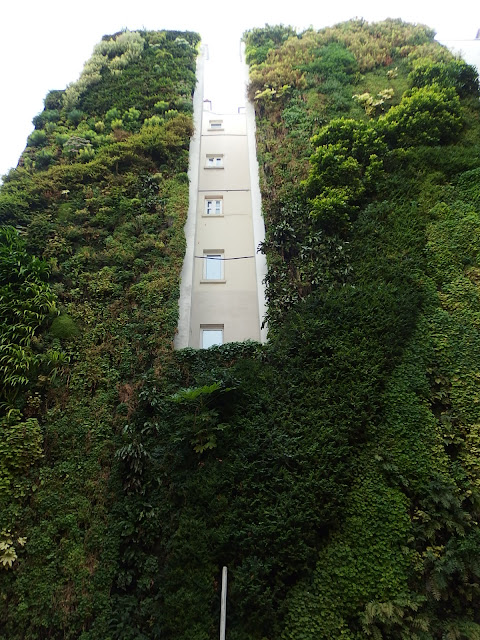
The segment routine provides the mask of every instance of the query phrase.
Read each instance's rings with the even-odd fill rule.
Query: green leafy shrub
[[[169,103],[165,101],[162,100],[155,103],[154,108],[157,113],[162,114],[169,109]]]
[[[55,317],[50,327],[49,331],[52,336],[59,339],[69,339],[74,337],[78,335],[79,329],[74,320],[67,314],[62,314],[56,317]]]
[[[375,129],[369,125],[350,119],[334,119],[311,140],[316,148],[310,160],[311,166],[309,176],[305,183],[306,191],[312,206],[312,216],[330,229],[341,229],[350,219],[355,209],[367,195],[375,190],[383,172],[383,157],[386,152],[386,144],[379,138]]]
[[[124,129],[124,124],[122,119],[113,119],[110,124],[112,131]]]
[[[3,225],[15,222],[22,224],[26,222],[28,218],[28,205],[25,199],[25,194],[13,192],[15,193],[0,193],[0,224]]]
[[[80,162],[90,162],[95,156],[95,151],[89,144],[88,146],[80,149],[77,157]]]
[[[137,109],[131,107],[128,111],[124,113],[122,118],[124,127],[128,131],[137,132],[140,128],[140,118],[141,112]]]
[[[337,42],[332,42],[315,50],[315,56],[312,62],[305,65],[304,69],[307,73],[307,79],[309,74],[316,83],[334,79],[341,84],[348,84],[350,78],[357,70],[357,63],[354,55],[344,45]]]
[[[45,131],[41,130],[34,130],[28,138],[27,145],[34,147],[40,147],[47,144],[47,135]]]
[[[5,509],[12,498],[12,485],[22,474],[26,474],[29,468],[42,457],[42,445],[43,439],[41,429],[37,419],[33,418],[22,419],[20,411],[16,410],[10,412],[8,416],[0,417],[0,426],[2,434],[0,445],[0,505]]]
[[[265,61],[269,51],[287,40],[291,37],[296,36],[295,30],[291,27],[281,25],[275,26],[266,25],[262,28],[255,28],[246,32],[243,37],[244,41],[247,43],[248,49],[246,58],[249,65],[255,64],[259,64]]]
[[[46,110],[60,110],[63,106],[63,100],[64,90],[51,90],[46,96],[44,100],[44,106]]]
[[[35,156],[35,167],[42,170],[46,169],[54,162],[55,158],[55,154],[52,150],[47,148],[43,148],[38,151]]]
[[[53,123],[59,121],[60,113],[58,109],[50,109],[48,110],[46,109],[40,113],[33,118],[32,122],[36,129],[41,129],[46,126],[47,123]]]
[[[113,120],[121,119],[121,111],[115,107],[113,107],[106,112],[104,118],[105,123],[110,126]]]
[[[79,109],[73,108],[75,109],[70,110],[68,113],[67,117],[69,122],[74,125],[78,125],[83,119],[85,115],[84,112]]]
[[[455,140],[462,127],[462,122],[460,102],[454,88],[444,89],[433,85],[413,89],[404,95],[400,104],[391,108],[386,115],[381,117],[378,122],[379,128],[384,135],[386,140],[393,146],[405,146],[446,144]]]
[[[144,127],[152,127],[157,126],[163,124],[164,120],[159,116],[154,115],[144,121],[143,126]]]
[[[434,62],[430,61],[418,62],[409,76],[410,81],[412,86],[417,88],[429,86],[434,84],[446,89],[453,87],[456,89],[460,97],[465,97],[469,95],[478,96],[479,90],[478,76],[474,67],[459,59],[455,59],[447,62]]]

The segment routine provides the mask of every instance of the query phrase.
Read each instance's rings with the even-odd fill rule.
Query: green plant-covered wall
[[[27,363],[17,390],[2,389],[6,447],[0,448],[2,512],[0,638],[16,640],[44,638],[209,640],[218,634],[221,566],[230,568],[227,627],[230,640],[320,640],[369,638],[434,640],[480,638],[479,566],[479,281],[480,176],[478,84],[475,71],[435,42],[430,29],[393,20],[375,24],[355,20],[319,31],[267,26],[244,34],[257,122],[257,143],[266,231],[269,344],[233,343],[205,350],[173,350],[187,193],[186,175],[196,35],[170,32],[121,33],[100,43],[76,84],[48,95],[18,168],[8,176],[0,195],[1,222],[21,229],[20,240],[11,227],[1,236],[0,289],[12,318],[27,308],[38,314],[21,331],[0,333],[0,350],[24,348]],[[26,271],[10,289],[2,270],[13,247]],[[30,273],[39,292],[37,308],[29,283]]]
[[[124,32],[103,38],[77,81],[63,91],[51,91],[45,99],[45,109],[33,119],[35,127],[17,168],[7,175],[0,194],[0,294],[2,313],[10,328],[0,331],[2,438],[0,449],[0,638],[109,637],[114,605],[115,577],[118,573],[124,529],[113,510],[123,495],[115,454],[121,443],[123,429],[136,408],[136,393],[146,372],[155,370],[160,379],[171,358],[172,340],[176,326],[179,277],[184,251],[183,227],[188,207],[188,159],[198,34],[179,32]]]
[[[478,418],[478,281],[479,95],[476,71],[435,42],[429,29],[391,20],[375,24],[355,20],[318,32],[310,30],[298,35],[276,26],[245,33],[251,80],[250,93],[257,111],[258,147],[267,232],[264,248],[269,264],[267,283],[271,347],[295,348],[299,371],[314,358],[312,384],[322,405],[326,388],[332,387],[337,426],[356,438],[342,513],[316,550],[315,567],[287,593],[284,619],[275,638],[478,638],[480,633],[478,577],[479,511],[476,438]],[[324,424],[310,419],[310,428],[323,434]],[[328,374],[331,358],[339,360],[333,376]],[[349,408],[356,418],[344,420]]]

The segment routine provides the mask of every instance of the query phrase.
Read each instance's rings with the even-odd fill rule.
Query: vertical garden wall
[[[334,528],[317,546],[313,569],[288,592],[285,619],[276,638],[479,638],[479,485],[477,449],[480,360],[478,264],[480,170],[479,155],[479,94],[476,71],[435,42],[429,28],[390,20],[376,25],[356,20],[317,32],[310,30],[298,35],[284,27],[257,28],[245,34],[250,72],[250,95],[255,104],[267,237],[264,247],[269,263],[267,290],[271,341],[299,363],[290,382],[303,378],[306,361],[312,368],[308,378],[318,403],[318,419],[308,418],[311,430],[325,433],[324,413],[331,412],[336,432],[344,432],[352,450],[343,506]]]
[[[0,331],[1,410],[0,491],[0,638],[107,637],[115,627],[113,578],[117,575],[125,526],[112,510],[122,494],[117,453],[131,415],[135,412],[137,391],[147,371],[161,375],[169,360],[176,326],[179,279],[184,250],[183,228],[188,208],[188,154],[198,37],[194,32],[124,32],[102,39],[78,79],[64,91],[52,91],[45,97],[45,109],[34,118],[34,128],[17,168],[6,176],[0,195],[0,304],[5,324]],[[123,456],[141,454],[131,449]]]
[[[197,35],[171,32],[126,32],[100,42],[77,84],[48,95],[18,168],[10,173],[0,193],[0,217],[5,227],[0,238],[0,306],[8,321],[0,331],[3,442],[0,446],[0,638],[10,640],[50,638],[207,640],[217,635],[222,565],[229,566],[228,638],[234,640],[468,639],[480,637],[479,488],[480,269],[478,252],[480,227],[479,94],[475,71],[435,42],[429,28],[394,21],[372,24],[356,20],[318,31],[275,27],[249,30],[244,36],[257,122],[257,141],[266,228],[269,343],[232,343],[210,349],[173,351],[188,188],[186,177]]]

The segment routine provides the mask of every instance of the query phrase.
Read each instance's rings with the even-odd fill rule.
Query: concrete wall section
[[[210,189],[203,189],[198,192],[197,208],[197,212],[200,217],[204,216],[211,219],[217,219],[220,217],[206,216],[206,210],[205,200],[208,199],[220,198],[222,201],[223,216],[250,215],[251,205],[251,198],[250,189],[245,189],[238,191],[233,191],[214,187]]]
[[[248,147],[246,143],[246,135],[242,136],[235,135],[231,136],[224,135],[222,136],[202,136],[200,166],[204,168],[204,173],[200,175],[200,183],[199,188],[204,189],[220,188],[234,190],[250,188],[250,177]],[[207,168],[208,157],[222,157],[223,163],[223,168]],[[245,118],[244,114],[237,117]]]
[[[207,326],[222,326],[224,330],[224,342],[251,340],[259,341],[258,310],[256,292],[222,291],[220,295],[218,291],[211,290],[215,287],[222,287],[222,285],[205,285],[210,291],[199,292],[195,298],[195,304],[192,310],[192,327],[191,346],[197,348],[201,346],[201,328]]]

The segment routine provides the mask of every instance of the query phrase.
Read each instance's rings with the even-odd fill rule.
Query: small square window
[[[209,251],[204,253],[204,266],[203,275],[205,280],[222,280],[224,277],[224,257],[223,252],[217,252]]]
[[[208,348],[212,346],[219,345],[223,345],[223,325],[201,325],[201,348]]]
[[[223,168],[223,155],[208,155],[206,158],[206,168]]]
[[[221,120],[210,120],[209,123],[209,130],[223,131],[223,121]]]
[[[223,197],[218,197],[216,198],[205,198],[205,215],[221,215],[223,212]]]

